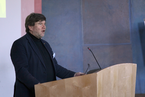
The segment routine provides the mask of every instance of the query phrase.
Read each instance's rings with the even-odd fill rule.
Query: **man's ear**
[[[34,26],[28,26],[29,30],[32,31],[33,27]]]

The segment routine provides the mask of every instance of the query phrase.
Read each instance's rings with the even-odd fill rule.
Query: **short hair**
[[[28,15],[25,21],[25,24],[26,32],[29,32],[29,30],[28,26],[34,26],[35,24],[35,22],[42,21],[46,21],[46,17],[42,14],[38,13],[30,13],[32,14]]]

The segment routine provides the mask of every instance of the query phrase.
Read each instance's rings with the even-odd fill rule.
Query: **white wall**
[[[6,0],[6,18],[0,18],[0,97],[11,97],[13,96],[13,92],[15,77],[14,67],[13,66],[10,57],[10,49],[13,42],[20,37],[21,37],[21,0]]]

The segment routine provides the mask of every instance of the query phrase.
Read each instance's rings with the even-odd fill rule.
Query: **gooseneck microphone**
[[[96,58],[94,54],[90,48],[88,46],[88,49],[92,54],[99,67],[101,71],[101,65],[100,67],[99,63]]]
[[[88,64],[88,66],[84,74],[87,74],[89,70],[90,66],[90,64]]]

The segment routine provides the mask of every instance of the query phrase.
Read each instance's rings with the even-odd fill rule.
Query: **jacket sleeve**
[[[56,76],[58,76],[60,78],[64,79],[65,78],[74,77],[75,72],[72,71],[65,68],[58,64],[55,58],[54,57],[54,61],[56,69]]]
[[[11,57],[11,59],[15,68],[16,75],[16,79],[20,81],[22,83],[33,92],[34,90],[34,85],[39,83],[39,81],[30,74],[27,68],[28,66],[28,58],[26,53],[27,53],[24,45],[21,45],[23,44],[19,41],[15,41],[12,46],[10,55]]]

